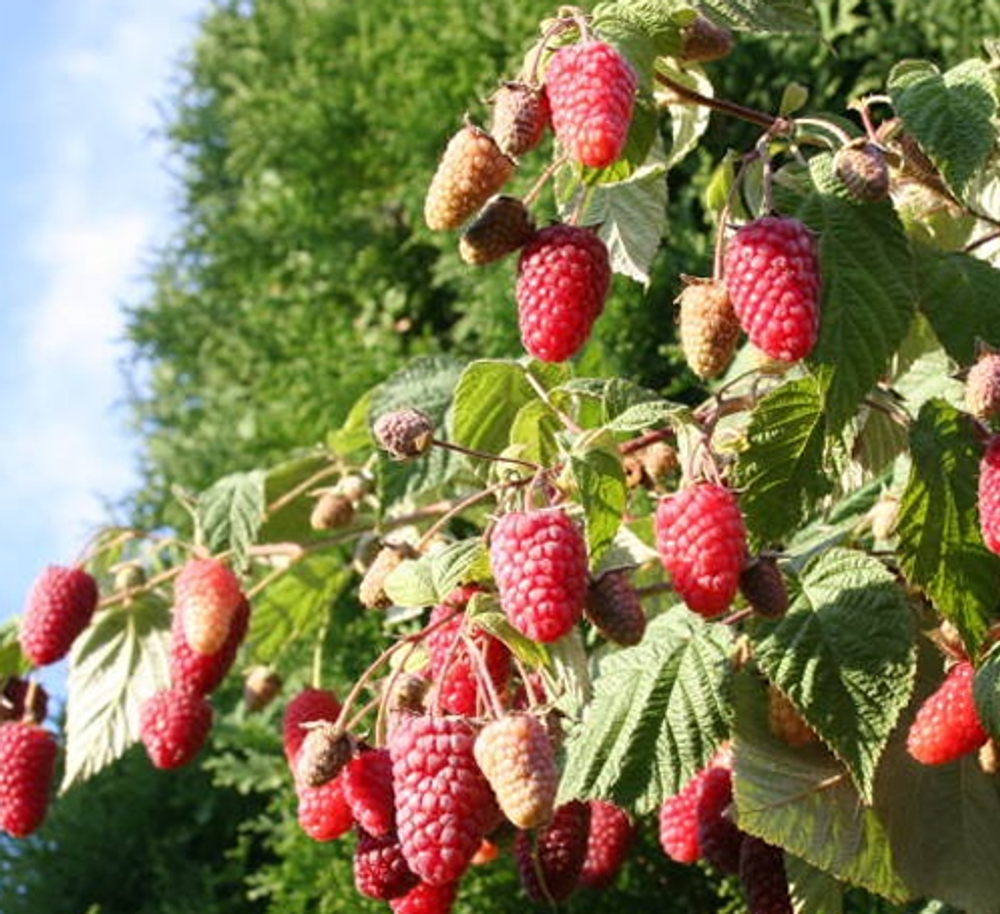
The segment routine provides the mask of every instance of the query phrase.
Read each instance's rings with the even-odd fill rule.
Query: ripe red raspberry
[[[611,570],[589,584],[584,613],[588,620],[608,639],[622,646],[639,644],[645,631],[646,619],[640,600],[626,573],[618,570]]]
[[[196,755],[208,736],[212,721],[212,709],[202,694],[177,686],[158,691],[144,701],[140,708],[140,738],[153,765],[158,768],[167,769],[177,768],[190,762]]]
[[[604,243],[592,230],[558,223],[540,230],[523,249],[520,255],[515,290],[519,313],[519,327],[523,346],[533,357],[546,362],[561,362],[573,356],[589,338],[593,324],[601,314],[610,287],[611,273],[609,254]]]
[[[363,828],[359,828],[353,859],[353,867],[355,886],[361,894],[374,899],[385,901],[403,896],[418,884],[419,878],[408,868],[395,831],[379,837],[368,834]]]
[[[490,131],[500,149],[507,155],[516,159],[531,151],[539,144],[550,121],[551,114],[547,95],[543,90],[522,82],[513,81],[502,84],[491,99],[492,107]]]
[[[204,654],[215,654],[223,648],[244,597],[239,580],[227,565],[219,560],[194,558],[186,562],[175,580],[174,589],[176,610],[181,613],[185,639],[192,650]]]
[[[659,842],[665,854],[678,863],[692,864],[700,858],[700,848],[698,840],[697,811],[707,769],[693,776],[676,795],[664,799],[659,810]]]
[[[342,778],[339,776],[317,787],[311,787],[301,783],[296,783],[296,792],[298,800],[297,817],[300,826],[305,833],[315,841],[322,842],[333,840],[341,836],[350,830],[354,823],[350,808],[345,799]]]
[[[527,893],[534,900],[540,902],[557,903],[569,897],[577,886],[587,853],[591,812],[589,804],[575,799],[557,808],[550,822],[536,831],[519,831],[514,845],[521,882]]]
[[[494,528],[490,545],[491,563],[503,609],[511,623],[523,634],[536,641],[552,642],[566,635],[582,617],[588,583],[588,564],[586,546],[582,533],[562,509],[550,508],[508,513],[499,519]]]
[[[389,743],[396,807],[397,829],[404,855],[410,867],[423,881],[440,886],[456,881],[469,866],[487,829],[496,820],[497,810],[491,788],[475,761],[473,749],[475,734],[471,724],[462,717],[425,717],[403,718],[390,735]]]
[[[558,782],[558,774],[553,749],[546,726],[534,714],[514,713],[487,724],[477,736],[474,748],[476,761],[492,787],[501,809],[511,823],[522,829],[538,827],[551,819]]]
[[[748,914],[792,914],[793,910],[784,864],[784,857],[781,849],[767,843],[759,838],[747,835],[741,843],[738,874],[747,899]]]
[[[57,755],[57,744],[52,734],[37,724],[10,721],[0,724],[0,828],[15,838],[25,837],[38,829],[44,820],[47,811]]]
[[[425,641],[430,657],[430,672],[436,688],[438,705],[445,713],[475,717],[486,696],[481,696],[477,673],[478,666],[470,655],[467,644],[462,640],[462,628],[470,629],[462,612],[471,597],[480,588],[462,587],[453,592],[440,604],[433,609],[429,620],[430,632]],[[497,694],[503,694],[510,676],[511,662],[509,649],[500,640],[477,628],[472,628],[468,635],[486,670]],[[450,616],[449,621],[441,623]]]
[[[732,773],[729,767],[718,766],[708,768],[702,781],[696,812],[698,845],[701,858],[724,873],[736,875],[739,868],[739,853],[744,834],[737,826],[731,816],[731,809],[733,802]]]
[[[609,802],[594,800],[589,802],[591,817],[587,853],[580,875],[580,883],[592,889],[604,889],[613,882],[622,866],[635,834],[635,827],[626,811]]]
[[[659,502],[655,515],[656,543],[664,568],[670,573],[674,589],[691,610],[706,618],[717,616],[727,610],[736,594],[747,551],[745,525],[734,494],[726,487],[712,483],[702,482],[683,489]]]
[[[433,230],[457,229],[492,197],[515,172],[515,164],[512,159],[505,155],[490,135],[472,124],[466,124],[449,140],[426,195],[424,212],[426,225]]]
[[[713,378],[723,373],[734,357],[740,334],[740,324],[723,283],[713,280],[690,278],[677,299],[679,307],[679,334],[682,350],[688,365],[695,374],[702,378]]]
[[[1000,415],[1000,353],[988,353],[979,358],[969,370],[964,389],[966,407],[971,414],[983,420],[992,419]]]
[[[382,748],[364,749],[349,762],[341,775],[346,800],[356,822],[369,836],[380,837],[395,833],[395,803],[392,785],[392,764],[389,750]]]
[[[290,768],[294,771],[299,752],[308,732],[304,724],[317,721],[335,722],[340,713],[341,705],[332,691],[308,687],[302,690],[289,701],[285,709],[282,726],[284,752]]]
[[[52,663],[65,657],[77,636],[86,628],[96,608],[99,596],[97,583],[91,575],[79,567],[48,566],[34,582],[29,592],[20,627],[19,639],[24,654],[36,667]]]
[[[758,219],[740,228],[727,243],[724,261],[725,284],[738,319],[753,345],[774,360],[792,362],[807,357],[817,340],[819,327],[820,271],[814,235],[804,224],[793,218],[766,216]]]
[[[969,661],[960,661],[953,666],[938,689],[926,698],[918,711],[907,735],[907,749],[912,757],[923,764],[930,765],[946,764],[978,749],[989,739],[976,712],[973,696],[974,669]]]
[[[458,881],[440,885],[434,885],[424,882],[420,882],[401,897],[389,900],[389,904],[393,914],[450,914],[458,891]]]
[[[995,435],[989,441],[985,452],[980,462],[978,485],[978,507],[981,533],[986,547],[1000,556],[1000,435]]]
[[[522,247],[535,235],[536,226],[530,212],[521,200],[511,196],[499,195],[490,200],[483,209],[463,232],[459,242],[459,253],[463,261],[471,265],[482,265],[494,262]]]
[[[560,144],[581,164],[596,168],[603,168],[613,163],[624,149],[631,122],[637,79],[634,69],[615,49],[605,42],[590,40],[558,49],[552,56],[545,74],[545,89],[549,100],[553,130]]]
[[[171,680],[173,684],[207,695],[217,688],[231,668],[239,648],[247,633],[250,616],[250,603],[243,597],[237,607],[227,637],[218,651],[210,654],[201,653],[192,649],[187,641],[183,621],[184,609],[179,604],[174,610],[171,634],[169,660]]]

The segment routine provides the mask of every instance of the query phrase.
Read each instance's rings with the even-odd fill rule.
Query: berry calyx
[[[940,686],[921,705],[910,727],[907,737],[907,749],[910,755],[919,762],[926,765],[946,764],[978,750],[989,739],[975,708],[973,693],[974,668],[969,661],[960,661],[953,666]]]
[[[79,634],[86,628],[96,608],[99,597],[97,582],[88,572],[78,567],[48,566],[34,582],[29,592],[20,625],[19,638],[22,650],[27,658],[37,666],[47,665],[65,657]]]

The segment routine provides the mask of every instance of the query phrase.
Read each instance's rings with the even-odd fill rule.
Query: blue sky
[[[175,186],[168,173],[166,147],[155,135],[162,122],[158,106],[164,102],[209,0],[2,0],[0,8],[0,346],[0,618],[20,612],[30,583],[46,564],[69,564],[105,515],[104,502],[117,500],[135,484],[135,447],[126,428],[122,304],[143,296],[142,275],[151,250],[170,233]]]

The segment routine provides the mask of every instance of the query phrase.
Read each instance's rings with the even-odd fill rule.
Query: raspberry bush
[[[944,71],[929,61],[906,60],[838,111],[810,111],[792,86],[774,112],[716,95],[714,81],[746,39],[815,27],[809,5],[715,1],[694,7],[623,0],[586,11],[563,7],[539,24],[518,72],[492,74],[498,87],[483,111],[455,111],[438,167],[423,183],[425,232],[450,233],[465,270],[507,270],[510,325],[520,327],[524,351],[502,359],[417,358],[363,396],[342,427],[279,464],[231,473],[197,495],[176,493],[193,520],[189,530],[103,530],[87,547],[79,570],[99,591],[80,599],[29,596],[22,623],[0,653],[7,687],[69,650],[68,703],[60,741],[42,726],[39,702],[11,700],[4,716],[9,755],[36,750],[45,764],[12,762],[0,806],[15,837],[40,827],[58,750],[64,789],[80,787],[141,741],[155,767],[195,765],[233,695],[224,686],[249,669],[267,669],[270,696],[284,679],[269,733],[299,828],[316,842],[350,845],[357,891],[397,910],[456,911],[476,867],[509,867],[530,899],[559,902],[613,892],[637,830],[658,830],[664,866],[704,864],[736,886],[749,910],[830,911],[854,887],[898,905],[929,898],[977,914],[1000,914],[1000,800],[995,741],[1000,738],[1000,690],[996,355],[1000,340],[997,46]],[[679,398],[600,371],[601,313],[615,284],[647,284],[669,230],[668,183],[681,160],[705,153],[709,124],[740,147],[699,173],[711,270],[682,266],[684,293],[659,318],[676,322],[696,386]],[[348,636],[356,624],[377,630],[382,649],[358,659]],[[330,668],[357,670],[333,695]],[[331,496],[338,510],[317,519],[318,499]]]

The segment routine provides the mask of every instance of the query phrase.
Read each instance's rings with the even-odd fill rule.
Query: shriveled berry
[[[914,759],[925,765],[937,765],[951,762],[977,750],[987,741],[988,735],[983,727],[976,710],[973,694],[974,669],[970,661],[960,661],[952,667],[937,690],[927,697],[919,709],[910,727],[907,738],[907,750]]]
[[[978,485],[978,508],[981,534],[986,547],[1000,556],[1000,435],[995,435],[989,440],[984,454],[980,461]]]
[[[310,513],[310,526],[315,530],[320,531],[338,529],[349,525],[354,518],[355,510],[355,503],[345,495],[333,490],[328,490],[319,494]]]
[[[741,572],[746,559],[746,529],[735,496],[728,488],[714,483],[702,482],[687,487],[659,502],[655,516],[656,544],[664,567],[670,574],[674,589],[691,610],[706,618],[717,616],[729,608],[737,592]]]
[[[551,110],[551,121],[556,138],[575,160],[586,166],[602,169],[617,160],[624,149],[631,122],[637,78],[632,66],[609,44],[595,39],[557,49],[549,62],[545,75],[545,87]]]
[[[140,707],[139,731],[141,740],[153,765],[162,769],[172,769],[185,765],[194,759],[210,732],[212,720],[212,709],[202,694],[189,689],[176,686],[156,692],[144,701]]]
[[[78,567],[48,566],[34,581],[28,595],[19,630],[20,645],[26,657],[37,666],[50,664],[66,656],[76,638],[88,625],[96,608],[99,597],[97,582],[88,572]]]
[[[739,590],[755,613],[766,618],[775,618],[783,616],[789,608],[789,597],[782,573],[774,556],[761,555],[749,562],[742,570],[739,577]]]
[[[434,885],[423,882],[419,882],[403,896],[390,900],[389,904],[393,914],[450,914],[457,896],[458,886],[457,881],[441,885]]]
[[[413,554],[413,550],[404,544],[388,543],[380,548],[364,574],[358,590],[359,601],[368,609],[385,609],[393,604],[385,589],[385,582],[389,575],[408,557]]]
[[[204,654],[215,654],[223,648],[240,607],[245,599],[238,578],[224,562],[211,558],[192,558],[183,565],[174,583],[175,608],[181,615],[185,640],[192,650]]]
[[[490,544],[491,562],[503,610],[514,627],[529,638],[543,642],[555,641],[568,633],[582,617],[588,583],[588,570],[586,546],[582,533],[566,512],[559,507],[507,513],[496,522]]]
[[[243,597],[238,605],[225,640],[220,648],[212,653],[203,653],[193,650],[187,640],[184,623],[185,606],[181,604],[175,605],[171,632],[169,659],[171,680],[173,684],[207,695],[219,685],[232,667],[240,646],[245,638],[249,626],[250,612],[250,603]]]
[[[702,378],[712,378],[722,374],[732,361],[738,344],[741,328],[725,287],[720,281],[689,279],[677,300],[679,307],[679,334],[682,350],[688,365],[695,374]]]
[[[978,359],[968,372],[964,389],[966,409],[978,419],[990,420],[1000,415],[1000,353],[987,353]]]
[[[418,884],[419,878],[408,868],[395,831],[382,836],[374,836],[359,827],[353,859],[353,869],[355,885],[359,892],[368,897],[385,901],[403,896]]]
[[[535,831],[519,831],[515,845],[520,880],[530,898],[539,902],[559,903],[569,897],[577,886],[587,853],[591,811],[588,803],[575,799],[558,807],[549,823]]]
[[[355,820],[365,832],[378,837],[395,833],[395,801],[392,782],[392,764],[389,751],[384,748],[363,748],[346,766],[342,775],[345,797]]]
[[[747,835],[741,843],[738,875],[747,899],[748,914],[792,914],[793,910],[784,863],[784,855],[781,849],[770,844],[757,837]]]
[[[335,722],[340,714],[341,706],[333,691],[306,687],[296,694],[288,703],[285,709],[282,723],[284,752],[290,768],[294,771],[299,753],[308,732],[307,724],[320,721],[331,723]]]
[[[885,199],[888,195],[890,182],[889,169],[884,151],[880,146],[863,138],[852,142],[838,150],[834,158],[834,169],[837,176],[844,184],[853,197],[865,202],[872,202]]]
[[[333,724],[321,723],[308,728],[296,760],[295,779],[297,784],[313,787],[318,787],[330,781],[342,771],[351,759],[353,749],[350,738]]]
[[[377,444],[393,458],[397,460],[405,460],[417,457],[426,452],[433,442],[434,423],[430,416],[418,409],[408,407],[390,411],[379,416],[372,425],[372,433]]]
[[[635,827],[627,812],[614,804],[606,801],[590,800],[589,804],[591,816],[586,858],[580,873],[580,884],[593,889],[605,889],[613,883],[624,862],[635,835]]]
[[[314,787],[303,784],[296,784],[297,804],[297,820],[303,831],[315,841],[324,842],[337,839],[349,831],[354,823],[350,808],[345,799],[342,779],[338,776],[324,784]]]
[[[624,571],[613,570],[590,582],[588,589],[584,611],[586,617],[604,637],[622,646],[631,646],[639,643],[645,631],[646,617],[635,589]]]
[[[588,339],[594,323],[603,311],[611,280],[610,258],[605,243],[591,230],[565,224],[556,224],[538,231],[521,252],[515,288],[521,339],[526,350],[537,359],[548,362],[562,362],[576,354]]]
[[[691,63],[703,63],[721,59],[731,52],[733,45],[733,37],[730,30],[713,22],[699,13],[692,22],[681,30],[682,47],[679,56],[681,60]]]
[[[47,812],[55,769],[57,746],[54,735],[37,724],[14,721],[0,723],[0,829],[15,838],[24,837],[34,832],[42,825]]]
[[[502,152],[515,159],[524,155],[538,146],[550,121],[550,109],[547,96],[543,89],[520,81],[510,81],[502,84],[493,95],[490,132]]]
[[[789,217],[765,216],[741,227],[727,243],[724,261],[725,285],[740,323],[752,343],[769,357],[784,362],[793,362],[806,357],[812,350],[818,337],[820,317],[820,268],[814,234],[801,222]]]
[[[535,235],[535,222],[528,209],[520,199],[505,195],[498,195],[490,200],[463,232],[459,242],[459,253],[463,261],[471,265],[482,265],[493,262],[523,247]]]

